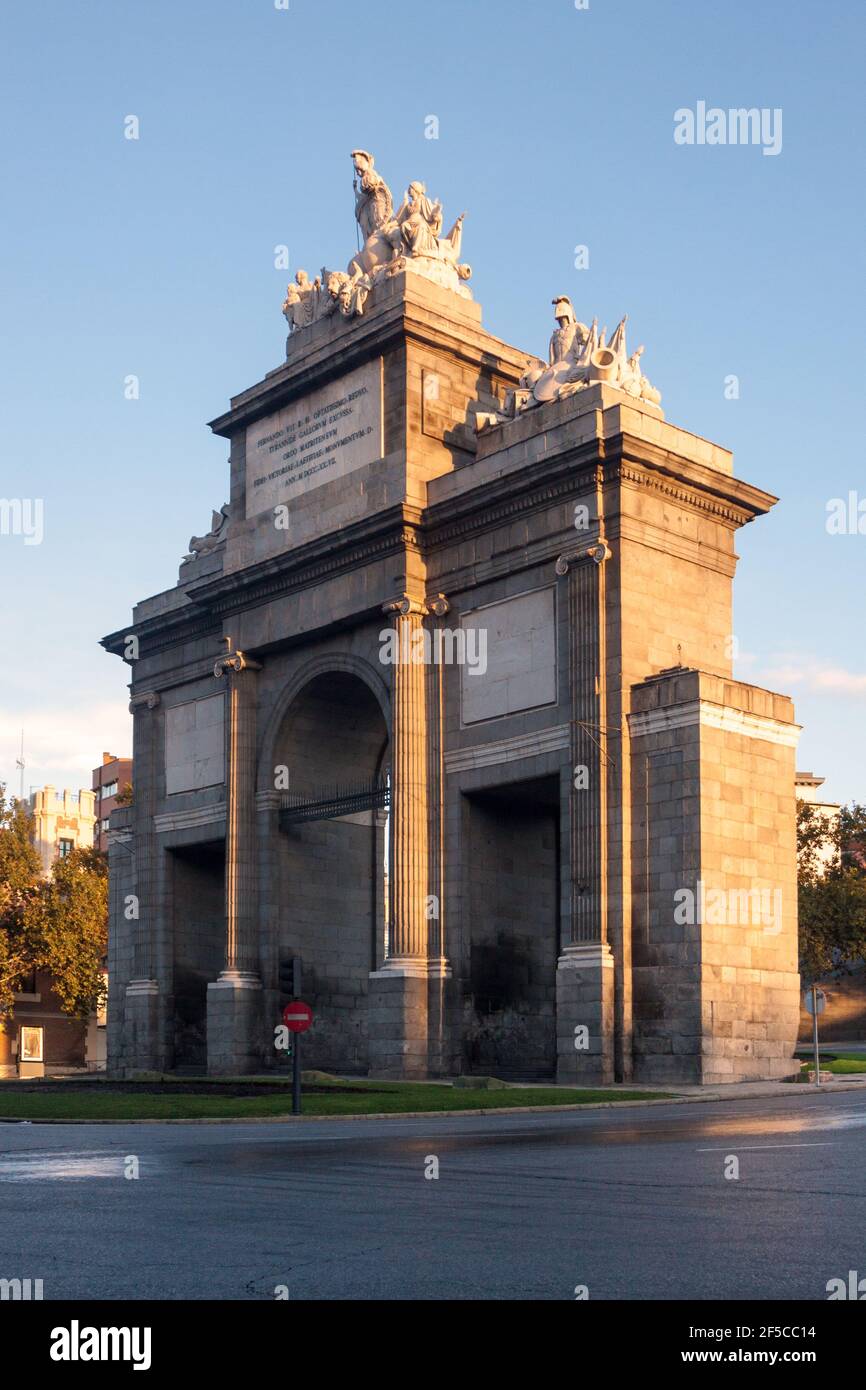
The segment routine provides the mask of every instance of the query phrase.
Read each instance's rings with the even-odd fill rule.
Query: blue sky
[[[3,670],[0,688],[0,778],[16,790],[19,729],[26,728],[27,784],[86,785],[103,749],[130,751],[125,668],[97,640],[126,623],[133,602],[172,585],[181,555],[227,497],[227,448],[204,424],[282,359],[286,327],[279,311],[288,275],[274,266],[274,246],[288,244],[292,270],[344,265],[355,247],[349,150],[368,147],[397,195],[415,177],[444,202],[446,222],[467,208],[463,250],[490,331],[535,353],[546,351],[553,293],[570,294],[582,320],[628,321],[670,421],[735,450],[735,474],[781,497],[775,512],[739,533],[735,610],[739,678],[793,694],[804,730],[798,765],[825,774],[830,798],[866,800],[866,659],[862,635],[866,534],[828,535],[825,510],[831,497],[866,496],[864,444],[862,80],[866,10],[859,0],[594,0],[582,11],[570,0],[437,0],[434,5],[308,0],[163,0],[5,1],[0,22],[3,193],[0,497],[44,499],[43,543],[0,534]],[[782,152],[772,158],[758,146],[678,146],[673,139],[675,110],[707,106],[782,108]],[[589,269],[574,269],[574,246],[589,246]],[[140,140],[124,139],[126,116],[139,117]],[[124,379],[139,377],[140,399],[125,400]],[[725,399],[727,376],[739,377],[739,400]],[[424,138],[427,116],[439,118],[439,139]]]

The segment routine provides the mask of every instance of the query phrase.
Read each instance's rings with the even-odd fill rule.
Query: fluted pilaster
[[[426,703],[427,676],[424,655],[424,604],[406,596],[385,605],[383,611],[393,615],[396,635],[392,696],[391,814],[389,960],[408,958],[426,962],[428,945],[426,906],[429,879],[428,822],[428,765]]]
[[[134,694],[128,706],[133,717],[133,828],[135,852],[137,913],[133,936],[133,981],[152,981],[154,975],[154,936],[156,925],[155,883],[156,849],[154,818],[156,799],[156,763],[159,741],[154,724],[161,697],[156,691]]]
[[[564,946],[607,941],[606,901],[607,734],[604,692],[605,676],[604,641],[604,564],[610,553],[607,543],[601,539],[563,554],[556,563],[557,574],[567,576],[568,593],[572,748],[571,822],[571,897],[570,930]]]
[[[226,709],[226,782],[227,788],[225,890],[226,915],[225,974],[257,972],[258,968],[255,771],[256,763],[256,673],[262,667],[241,652],[233,652],[215,664],[214,675],[228,682]]]

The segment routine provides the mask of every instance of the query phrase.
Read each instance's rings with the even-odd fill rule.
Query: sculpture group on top
[[[521,409],[561,398],[595,383],[608,383],[635,397],[657,406],[662,396],[642,372],[641,360],[644,350],[643,344],[629,356],[626,344],[627,315],[622,318],[608,343],[606,326],[599,334],[597,318],[589,327],[577,320],[571,300],[566,296],[558,296],[553,301],[557,326],[550,339],[548,364],[539,363],[526,371],[519,383],[527,394],[520,404]]]
[[[467,297],[471,297],[465,282],[471,275],[471,268],[460,260],[464,214],[459,216],[446,236],[442,236],[443,216],[441,202],[429,200],[424,183],[412,181],[396,213],[390,188],[374,166],[374,157],[365,150],[353,150],[355,216],[363,241],[344,272],[323,270],[312,283],[304,269],[297,272],[294,283],[288,286],[283,309],[291,333],[337,311],[347,317],[363,314],[371,288],[380,279],[410,269]]]
[[[563,398],[596,384],[607,384],[617,388],[633,398],[655,406],[660,404],[661,394],[643,373],[641,360],[644,350],[643,344],[629,355],[626,342],[627,315],[623,317],[608,342],[606,326],[599,332],[597,318],[590,326],[578,321],[571,300],[566,296],[557,296],[553,301],[557,326],[551,336],[547,364],[538,358],[522,375],[517,389],[508,393],[503,411],[477,413],[476,424],[478,429],[498,424],[538,405]]]

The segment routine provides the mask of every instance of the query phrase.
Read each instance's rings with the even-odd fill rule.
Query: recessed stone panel
[[[169,795],[221,784],[225,781],[224,718],[224,696],[221,694],[201,700],[188,702],[166,709],[165,720],[166,791]]]
[[[557,698],[555,623],[555,592],[553,588],[542,588],[474,610],[462,616],[461,626],[466,634],[466,659],[461,669],[462,723],[469,724],[555,703]]]

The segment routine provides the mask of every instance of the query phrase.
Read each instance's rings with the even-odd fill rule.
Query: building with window
[[[14,1011],[0,1026],[0,1079],[11,1079],[19,1074],[19,1063],[30,1064],[20,1069],[21,1075],[60,1075],[86,1068],[90,1070],[105,1069],[105,1036],[104,1019],[94,1013],[89,1023],[64,1013],[48,972],[33,972],[21,982],[21,989],[16,993]],[[32,1062],[40,1063],[37,1069]]]
[[[92,789],[95,799],[96,823],[94,837],[94,846],[104,852],[108,849],[109,816],[118,803],[117,799],[132,783],[132,759],[119,757],[104,751],[102,755],[102,764],[92,771]]]
[[[795,787],[797,799],[815,808],[816,813],[826,826],[826,836],[818,852],[820,862],[825,870],[832,864],[838,861],[838,851],[836,845],[836,838],[841,811],[840,803],[826,801],[819,790],[826,780],[822,777],[816,776],[811,772],[797,772],[795,778]]]
[[[43,872],[47,878],[55,858],[64,857],[75,847],[92,848],[94,844],[96,816],[94,792],[83,789],[77,793],[65,788],[61,794],[50,784],[31,793],[30,802],[33,824],[34,844],[42,860]]]
[[[94,1014],[89,1022],[66,1015],[54,990],[50,973],[39,971],[24,979],[16,996],[14,1011],[0,1026],[0,1079],[23,1075],[60,1074],[86,1067],[92,1070],[105,1068],[105,1016]],[[49,878],[54,861],[65,857],[75,848],[92,848],[95,840],[96,798],[91,790],[57,792],[51,784],[30,794],[33,843],[40,857],[44,876]]]

